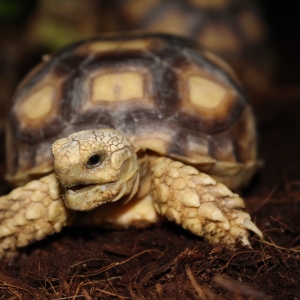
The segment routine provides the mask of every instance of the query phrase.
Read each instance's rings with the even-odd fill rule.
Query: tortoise
[[[274,54],[272,49],[267,25],[264,19],[261,8],[256,1],[252,0],[141,0],[115,0],[110,3],[111,8],[109,13],[107,13],[107,30],[146,30],[152,32],[160,32],[176,34],[196,39],[202,47],[206,47],[215,52],[230,63],[236,70],[243,81],[250,87],[264,86],[268,84],[274,74],[275,60]]]
[[[254,232],[259,236],[263,236],[244,209],[244,200],[228,188],[236,189],[246,185],[258,167],[255,120],[249,101],[231,68],[213,53],[200,52],[196,43],[188,39],[166,34],[140,34],[110,35],[90,39],[73,44],[56,53],[52,58],[47,57],[25,77],[15,92],[13,106],[10,113],[7,134],[7,180],[19,186],[0,199],[0,257],[13,255],[17,249],[59,231],[66,225],[99,225],[125,227],[136,226],[142,227],[167,218],[198,236],[202,236],[210,242],[232,245],[237,241],[249,246],[248,229]]]

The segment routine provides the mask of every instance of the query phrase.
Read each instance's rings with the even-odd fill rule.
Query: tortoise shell
[[[123,134],[142,148],[192,164],[216,177],[228,178],[247,169],[247,176],[243,175],[242,181],[251,176],[252,168],[256,161],[256,136],[253,115],[247,99],[238,83],[232,70],[219,58],[208,52],[201,53],[193,41],[175,36],[162,34],[138,34],[119,37],[111,36],[91,39],[68,46],[51,58],[47,58],[31,72],[21,83],[14,96],[14,104],[11,110],[7,135],[7,179],[16,184],[21,184],[31,179],[53,171],[52,143],[56,140],[83,129],[114,128]],[[240,185],[241,182],[228,185]]]
[[[162,32],[180,35],[196,39],[201,45],[215,52],[230,63],[237,70],[239,75],[247,82],[251,83],[258,82],[261,84],[267,80],[271,75],[272,71],[272,61],[270,61],[270,48],[269,33],[260,9],[256,2],[252,0],[142,0],[114,0],[115,5],[111,7],[111,11],[107,30],[145,30],[153,32]]]

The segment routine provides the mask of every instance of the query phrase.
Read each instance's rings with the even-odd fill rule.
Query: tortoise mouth
[[[73,210],[84,211],[88,211],[92,210],[101,205],[105,203],[113,201],[115,194],[117,194],[119,190],[117,183],[117,180],[113,182],[101,183],[78,183],[71,186],[63,186],[63,196],[66,207]]]
[[[86,190],[96,187],[101,188],[99,189],[103,192],[110,189],[111,188],[115,185],[116,181],[111,181],[113,182],[103,183],[81,183],[75,184],[71,186],[64,186],[64,189],[66,193],[76,193],[83,192]]]
[[[87,188],[88,188],[95,185],[96,184],[76,184],[78,185],[74,185],[69,187],[65,187],[65,188],[68,192],[69,190],[75,192],[79,190],[81,190]]]

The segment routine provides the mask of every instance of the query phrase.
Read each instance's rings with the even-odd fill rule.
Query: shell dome
[[[221,176],[226,183],[227,175],[247,171],[246,182],[254,172],[247,170],[256,163],[256,139],[255,124],[251,108],[231,68],[220,59],[210,52],[201,52],[192,40],[165,34],[135,34],[133,35],[109,36],[82,41],[67,47],[57,53],[50,59],[46,59],[32,71],[28,75],[21,83],[14,96],[14,104],[11,110],[7,135],[7,178],[17,185],[53,171],[53,159],[50,147],[55,140],[84,129],[112,128],[122,133],[142,148],[196,165],[200,163],[206,171],[216,177]],[[233,186],[240,186],[243,182],[235,182]]]

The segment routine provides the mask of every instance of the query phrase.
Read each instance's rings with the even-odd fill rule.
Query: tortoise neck
[[[137,154],[139,169],[139,186],[138,191],[136,195],[137,198],[142,198],[146,196],[151,193],[151,177],[152,179],[151,170],[154,160],[159,156],[153,152],[149,151],[145,151],[141,152],[139,151]]]

